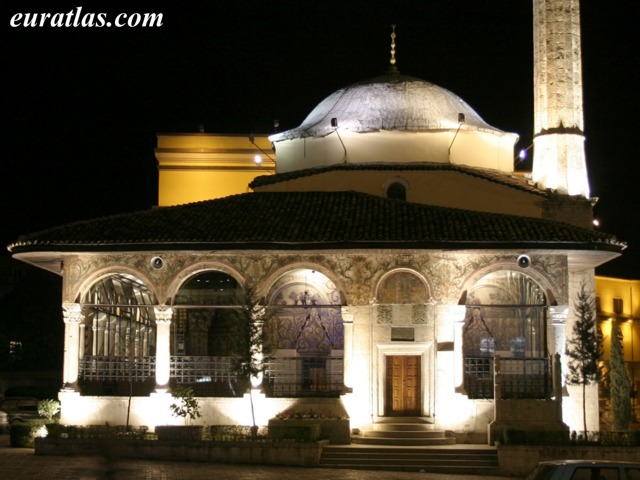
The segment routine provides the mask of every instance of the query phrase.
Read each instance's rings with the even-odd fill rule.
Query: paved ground
[[[410,472],[395,472],[315,468],[279,467],[166,461],[123,459],[110,459],[98,457],[58,456],[35,456],[33,449],[10,448],[7,435],[0,435],[0,478],[4,480],[170,480],[197,480],[211,478],[218,480],[317,480],[451,480],[506,480],[506,477],[495,477],[464,475],[450,475]]]

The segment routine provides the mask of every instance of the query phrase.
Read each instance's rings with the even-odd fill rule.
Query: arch
[[[466,308],[461,335],[462,344],[461,353],[464,359],[464,388],[470,398],[493,398],[492,364],[494,356],[500,355],[509,374],[503,378],[504,391],[517,396],[544,398],[550,388],[548,380],[547,315],[549,303],[546,290],[531,273],[530,269],[492,268],[484,270],[482,275],[465,292],[464,304]]]
[[[336,290],[340,296],[339,305],[347,305],[348,303],[345,292],[345,287],[342,281],[330,270],[321,264],[313,262],[295,262],[278,269],[263,280],[258,286],[258,293],[264,298],[267,304],[269,295],[273,288],[273,286],[280,279],[288,273],[298,270],[306,270],[318,272],[323,275],[335,285]]]
[[[166,290],[167,294],[166,304],[172,304],[174,301],[174,297],[183,284],[191,277],[201,272],[210,271],[219,271],[231,276],[241,285],[245,285],[245,277],[238,271],[229,265],[221,262],[212,262],[201,262],[191,265],[177,273],[174,277]]]
[[[498,261],[486,267],[474,271],[463,283],[460,289],[460,294],[459,298],[461,299],[470,292],[473,288],[482,278],[495,271],[510,271],[523,273],[530,277],[543,288],[549,298],[553,297],[554,301],[558,296],[552,292],[556,290],[549,279],[533,265],[525,270],[516,265],[517,254],[515,254],[512,261],[504,260]]]
[[[235,331],[234,325],[237,320],[235,310],[244,301],[242,296],[243,288],[235,277],[218,269],[207,269],[194,272],[188,277],[184,278],[179,288],[173,296],[172,303],[173,316],[171,324],[171,340],[170,349],[173,356],[223,357],[232,355],[234,350],[233,336]]]
[[[276,396],[305,396],[338,396],[344,389],[344,367],[345,331],[342,316],[344,297],[331,278],[319,270],[298,264],[285,270],[280,270],[277,277],[272,276],[266,296],[269,313],[264,324],[264,350],[272,359],[267,374],[269,394]]]
[[[154,364],[157,336],[154,307],[158,304],[156,297],[145,282],[131,273],[124,273],[122,269],[111,268],[92,276],[91,283],[85,280],[83,291],[79,296],[83,314],[79,329],[78,353],[79,363],[79,376],[82,393],[92,395],[121,395],[127,393],[133,395],[148,395],[154,384]]]
[[[87,295],[87,293],[95,283],[102,279],[111,275],[129,275],[136,278],[147,287],[157,301],[158,295],[157,289],[152,280],[144,272],[126,265],[113,265],[103,269],[97,270],[82,280],[73,296],[77,303],[82,303],[82,299]]]
[[[431,297],[431,288],[427,279],[420,273],[414,270],[407,268],[397,268],[383,274],[375,286],[374,297],[377,303],[399,304],[408,303],[426,303]],[[421,285],[424,289],[423,293],[418,292]]]

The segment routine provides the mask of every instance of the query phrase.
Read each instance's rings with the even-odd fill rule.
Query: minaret
[[[578,195],[588,199],[590,195],[584,145],[584,128],[579,0],[533,0],[534,67],[534,149],[532,178],[541,187],[555,190],[561,194]]]

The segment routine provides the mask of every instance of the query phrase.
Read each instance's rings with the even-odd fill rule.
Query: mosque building
[[[382,421],[419,422],[441,432],[453,432],[458,443],[492,443],[506,427],[554,431],[582,430],[582,387],[565,384],[566,346],[576,319],[575,302],[582,288],[594,296],[595,268],[621,255],[626,244],[594,228],[584,147],[579,12],[578,0],[534,0],[534,157],[531,175],[514,171],[514,149],[518,136],[489,125],[461,98],[443,87],[403,74],[395,61],[395,30],[392,34],[391,62],[387,73],[343,87],[320,102],[299,127],[270,135],[162,134],[158,136],[159,208],[74,223],[23,236],[9,247],[15,258],[62,275],[65,342],[61,422],[73,424],[125,424],[154,426],[182,422],[170,415],[171,389],[178,385],[190,385],[200,401],[203,425],[252,423],[247,386],[238,381],[232,363],[238,292],[250,292],[258,307],[254,312],[265,369],[252,383],[256,422],[262,426],[282,412],[314,411],[327,416],[344,416],[363,438]],[[587,386],[585,407],[589,430],[598,430],[598,385]]]

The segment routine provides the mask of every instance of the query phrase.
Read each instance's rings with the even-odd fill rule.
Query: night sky
[[[339,1],[147,1],[50,1],[4,1],[2,5],[2,163],[3,167],[0,207],[3,245],[23,234],[81,219],[151,208],[157,201],[157,167],[153,152],[157,133],[196,132],[199,125],[214,133],[271,133],[276,118],[282,130],[298,126],[315,105],[340,87],[384,73],[388,66],[391,24],[397,24],[397,59],[400,72],[427,80],[446,88],[463,98],[492,126],[520,134],[520,149],[531,144],[533,133],[532,58],[532,0],[426,0],[409,2]],[[602,229],[630,243],[624,257],[599,269],[597,273],[640,279],[640,232],[637,197],[640,169],[635,146],[640,109],[638,61],[640,4],[633,0],[610,2],[582,1],[582,26],[586,145],[592,195],[600,198],[595,211]],[[163,13],[163,26],[155,28],[10,27],[11,18],[17,13],[74,13],[81,6],[81,15],[104,12],[111,21],[120,13]]]

